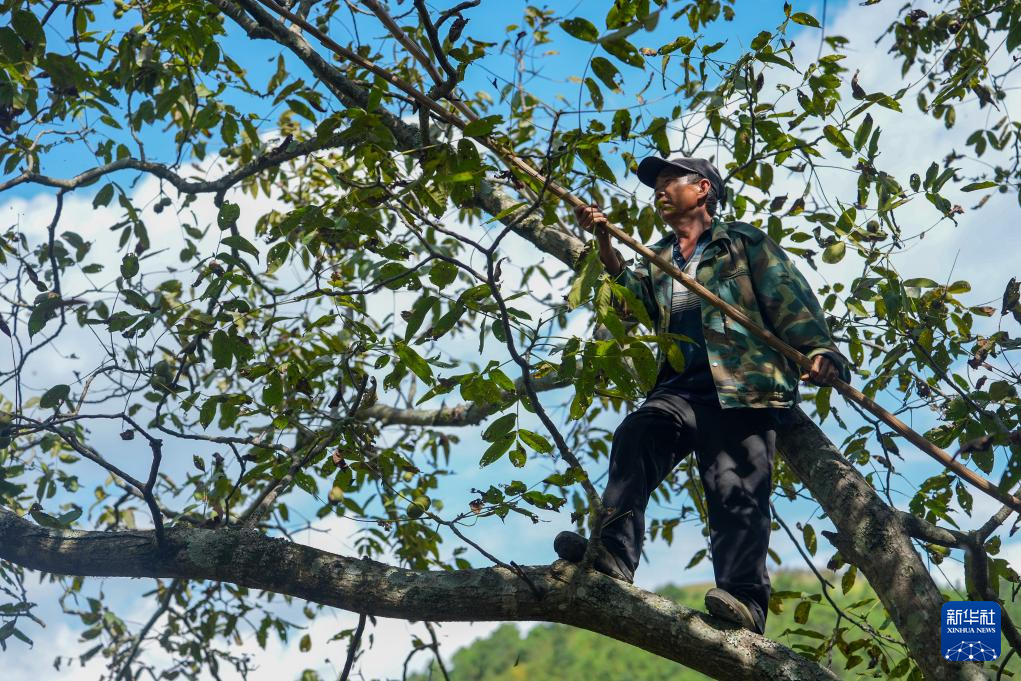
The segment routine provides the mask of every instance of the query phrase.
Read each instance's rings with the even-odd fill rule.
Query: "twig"
[[[352,666],[360,645],[361,639],[366,623],[367,615],[363,613],[359,617],[359,621],[356,629],[349,646],[347,656],[344,667],[338,681],[348,681],[349,676]]]
[[[138,653],[142,643],[149,631],[168,609],[172,599],[185,583],[184,579],[174,579],[167,588],[157,608],[145,625],[140,629],[125,660],[121,666],[120,672],[115,675],[115,679],[125,679],[131,680],[130,667]]]
[[[439,650],[439,644],[435,629],[431,622],[425,622],[425,625],[430,634],[432,641],[431,647],[434,653],[437,662],[445,681],[450,681],[450,678],[446,668],[442,660]]]

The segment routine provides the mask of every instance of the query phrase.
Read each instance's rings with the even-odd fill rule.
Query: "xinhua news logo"
[[[1000,626],[1001,611],[999,603],[987,601],[949,601],[942,606],[941,646],[942,654],[946,660],[957,662],[980,662],[996,660],[1000,654],[1001,631]]]

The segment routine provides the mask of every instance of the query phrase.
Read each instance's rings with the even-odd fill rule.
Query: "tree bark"
[[[501,567],[427,572],[402,569],[370,560],[345,557],[264,535],[256,530],[167,528],[163,549],[158,548],[152,531],[102,532],[47,529],[0,508],[0,557],[26,567],[51,573],[82,576],[155,577],[221,581],[292,596],[354,612],[417,621],[540,621],[561,623],[587,629],[636,646],[718,679],[747,680],[834,681],[838,676],[779,643],[720,622],[706,614],[680,606],[664,598],[592,571],[582,576],[572,603],[567,585],[577,567],[561,560],[550,566],[522,567],[523,572],[542,595],[540,599],[518,575]]]
[[[937,681],[986,680],[987,676],[977,663],[948,663],[941,654],[940,627],[941,608],[944,600],[917,551],[897,511],[884,502],[876,491],[800,408],[794,408],[798,422],[778,431],[777,449],[824,509],[838,531],[825,534],[848,561],[858,567],[878,595],[926,679]]]

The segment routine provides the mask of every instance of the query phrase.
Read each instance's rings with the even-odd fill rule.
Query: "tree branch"
[[[0,508],[0,557],[28,568],[52,573],[86,576],[156,577],[220,581],[287,595],[367,615],[429,621],[538,621],[557,622],[588,629],[642,648],[716,678],[735,680],[793,679],[834,681],[835,674],[782,645],[732,625],[716,626],[717,621],[709,615],[680,606],[664,598],[594,572],[583,575],[573,601],[566,598],[566,584],[577,568],[561,560],[551,566],[522,567],[532,580],[543,585],[545,596],[541,601],[509,569],[497,568],[426,572],[403,569],[370,560],[344,557],[247,530],[168,528],[163,551],[156,548],[151,532],[96,532],[46,529]]]
[[[309,68],[338,98],[345,106],[366,107],[368,103],[368,93],[314,50],[309,43],[252,1],[243,0],[244,8],[230,0],[209,0],[246,30],[250,37],[271,39],[289,50]],[[582,254],[584,243],[572,234],[556,227],[542,224],[542,211],[523,220],[519,218],[528,209],[484,177],[480,184],[480,190],[467,207],[478,208],[493,216],[502,216],[499,221],[541,250],[573,268]],[[417,149],[422,145],[421,131],[417,126],[406,122],[385,109],[381,109],[377,112],[382,123],[390,130],[402,151]]]
[[[58,178],[27,171],[7,181],[0,184],[0,192],[25,183],[31,183],[68,190],[72,190],[92,184],[106,175],[123,170],[135,170],[148,173],[168,182],[184,194],[215,193],[219,196],[242,180],[295,158],[303,157],[315,152],[339,146],[340,135],[334,135],[323,140],[313,139],[297,144],[291,144],[278,151],[274,150],[263,154],[248,164],[227,173],[218,179],[210,181],[187,179],[166,165],[132,158],[126,158],[87,170],[71,178]]]
[[[479,424],[487,417],[502,408],[501,400],[493,402],[476,402],[432,409],[404,409],[380,404],[376,404],[360,409],[356,414],[357,419],[377,419],[385,425],[393,424],[435,426],[466,426]],[[571,385],[571,380],[561,379],[552,373],[533,380],[533,389],[538,392],[556,389]],[[515,382],[517,396],[527,395],[523,380],[519,377]],[[505,392],[508,399],[515,393]]]
[[[795,423],[777,429],[777,449],[827,513],[838,531],[823,533],[846,559],[858,567],[882,602],[926,679],[940,680],[986,680],[980,666],[974,663],[947,664],[940,652],[941,616],[942,597],[895,509],[888,506],[852,463],[848,461],[819,428],[801,409],[797,407],[791,410]]]

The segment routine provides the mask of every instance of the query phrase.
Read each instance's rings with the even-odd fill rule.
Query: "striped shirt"
[[[707,404],[717,404],[718,400],[715,386],[709,367],[702,327],[701,308],[701,299],[694,293],[678,281],[674,279],[670,319],[668,331],[689,337],[694,342],[680,341],[679,346],[684,357],[684,369],[679,375],[669,362],[665,362],[654,389],[665,389],[676,394],[680,394],[692,402]],[[673,256],[674,264],[686,274],[694,279],[704,246],[709,242],[710,230],[705,230],[697,241],[691,256],[686,262],[677,242],[674,243]]]

